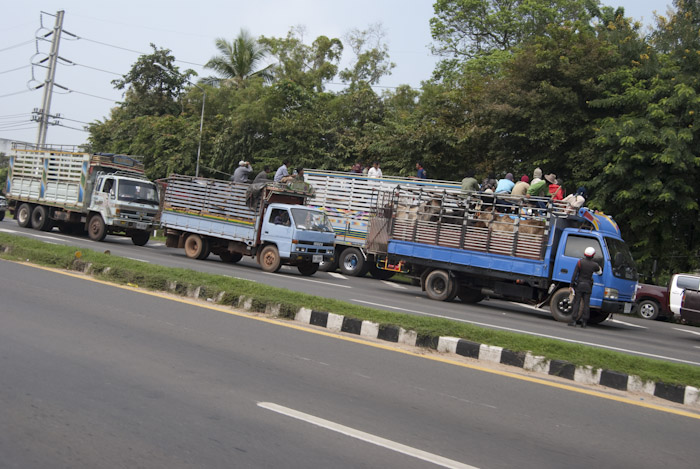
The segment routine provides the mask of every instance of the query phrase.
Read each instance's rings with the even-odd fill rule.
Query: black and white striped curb
[[[325,328],[333,332],[341,332],[354,334],[364,337],[413,346],[432,348],[443,353],[450,353],[479,360],[513,366],[529,371],[558,377],[589,385],[599,385],[618,390],[651,395],[677,403],[700,407],[700,390],[692,386],[685,386],[646,381],[636,376],[609,370],[594,368],[590,366],[578,366],[562,360],[549,359],[526,352],[514,352],[501,347],[491,346],[453,337],[438,337],[420,336],[415,332],[395,326],[388,326],[331,313],[316,311],[306,308],[300,308],[294,317],[295,321]],[[250,309],[251,303],[243,300],[238,306],[244,309]],[[268,308],[266,312],[275,315],[279,308]]]

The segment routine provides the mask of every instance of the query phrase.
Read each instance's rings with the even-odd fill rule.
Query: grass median
[[[153,291],[161,291],[213,300],[224,305],[236,305],[240,297],[252,298],[254,311],[264,312],[268,305],[280,305],[280,316],[292,318],[301,306],[386,325],[398,326],[418,333],[419,337],[451,336],[517,351],[526,351],[548,358],[636,375],[645,380],[664,383],[700,387],[700,367],[651,359],[550,339],[503,331],[498,331],[444,319],[395,313],[264,285],[252,281],[199,272],[188,269],[163,267],[91,250],[45,243],[32,239],[0,233],[0,258],[83,272],[100,279],[120,284],[129,284]]]

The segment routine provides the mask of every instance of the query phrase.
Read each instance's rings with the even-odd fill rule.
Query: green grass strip
[[[255,282],[179,268],[170,268],[70,246],[52,245],[28,238],[0,233],[0,258],[71,270],[84,271],[90,266],[88,273],[97,278],[120,284],[130,284],[153,291],[163,291],[190,296],[199,287],[199,298],[211,298],[224,305],[235,305],[242,296],[253,299],[252,309],[263,313],[268,305],[281,305],[280,316],[292,318],[301,306],[386,325],[398,326],[427,337],[450,336],[516,351],[530,352],[538,356],[635,375],[645,380],[681,385],[689,385],[700,388],[700,367],[657,360],[551,339],[504,331],[494,330],[444,319],[395,313],[264,285]]]

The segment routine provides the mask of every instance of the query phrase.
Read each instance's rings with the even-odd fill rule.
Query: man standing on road
[[[583,329],[585,328],[589,319],[589,306],[593,283],[593,274],[602,274],[602,268],[592,259],[595,255],[595,248],[588,246],[584,252],[584,257],[579,260],[573,273],[571,283],[574,293],[571,323],[570,321],[567,326],[575,326],[579,323]],[[579,308],[581,310],[579,315]]]

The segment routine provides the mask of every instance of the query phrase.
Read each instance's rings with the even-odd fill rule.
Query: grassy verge
[[[513,351],[529,351],[536,355],[635,375],[651,381],[700,387],[700,367],[654,360],[555,340],[502,331],[497,331],[443,319],[409,315],[384,311],[268,286],[254,282],[178,268],[169,268],[69,246],[52,245],[47,250],[47,244],[31,239],[0,233],[0,258],[71,270],[86,271],[92,276],[115,283],[136,285],[146,289],[192,296],[197,288],[199,298],[211,298],[224,305],[237,304],[239,297],[253,298],[253,310],[263,312],[270,305],[281,304],[280,316],[292,317],[300,307],[329,312],[386,325],[393,325],[415,331],[423,337],[448,336],[457,337],[480,343],[503,347]]]

